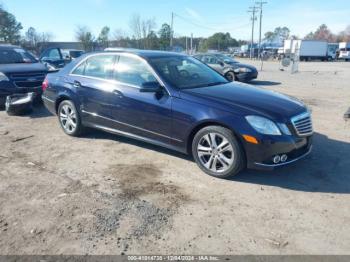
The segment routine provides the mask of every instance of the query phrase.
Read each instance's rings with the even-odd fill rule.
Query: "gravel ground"
[[[37,107],[31,115],[19,117],[11,117],[0,111],[0,254],[241,254],[350,254],[350,180],[349,176],[350,160],[350,123],[343,120],[343,115],[350,105],[350,63],[300,63],[300,73],[292,74],[288,71],[280,71],[278,62],[266,62],[257,80],[252,84],[298,97],[312,108],[315,131],[313,154],[295,165],[271,172],[245,171],[231,180],[216,179],[203,174],[193,161],[184,155],[136,141],[96,131],[91,132],[80,138],[72,138],[64,134],[58,125],[57,119],[41,107]]]

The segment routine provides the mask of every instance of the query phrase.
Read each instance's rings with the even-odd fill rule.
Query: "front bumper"
[[[42,93],[42,89],[41,86],[33,87],[18,87],[9,82],[8,84],[0,86],[0,105],[4,105],[6,100],[6,97],[10,95],[19,94],[34,93],[35,95],[35,97],[40,97]]]
[[[248,82],[252,80],[257,78],[258,76],[258,71],[252,71],[254,72],[242,73],[237,73],[236,76],[237,80],[241,82]]]
[[[277,138],[271,139],[270,137],[265,140],[262,140],[260,144],[256,145],[252,144],[246,144],[247,163],[247,167],[253,169],[273,170],[273,169],[291,164],[305,157],[311,153],[312,149],[312,136],[304,137],[282,136]],[[288,159],[284,162],[274,163],[273,158],[277,155],[287,155]]]

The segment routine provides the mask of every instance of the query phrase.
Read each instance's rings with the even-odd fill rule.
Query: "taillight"
[[[48,87],[49,85],[47,77],[46,77],[42,84],[42,91],[45,91]]]

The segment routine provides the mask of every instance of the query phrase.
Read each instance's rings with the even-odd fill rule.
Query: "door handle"
[[[119,90],[113,90],[113,94],[114,94],[119,97],[121,97],[119,98],[123,97],[122,91],[121,93]]]
[[[81,83],[80,82],[75,80],[73,83],[73,86],[79,88],[77,87],[81,87]]]

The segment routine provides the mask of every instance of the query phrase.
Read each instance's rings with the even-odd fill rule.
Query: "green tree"
[[[159,46],[161,50],[165,50],[169,48],[170,46],[171,28],[169,24],[165,23],[161,26],[161,28],[158,33],[159,37]]]
[[[95,38],[88,28],[84,26],[78,26],[76,30],[76,38],[82,45],[85,51],[92,51],[94,50],[94,46]]]
[[[273,32],[271,31],[266,32],[264,36],[264,40],[269,42],[278,41],[284,41],[284,40],[289,38],[290,34],[290,29],[284,26],[285,27],[276,27]]]
[[[227,50],[228,47],[234,47],[238,46],[238,42],[236,39],[232,38],[230,34],[228,33],[223,33],[219,32],[221,33],[216,33],[208,38],[206,41],[205,45],[204,43],[204,48],[207,49],[223,50]],[[201,49],[203,48],[202,46]]]
[[[6,43],[17,44],[20,42],[21,36],[20,32],[23,28],[20,22],[17,21],[14,15],[8,12],[1,6],[0,7],[0,41],[2,41]]]
[[[100,46],[101,47],[103,48],[107,48],[109,46],[109,42],[110,28],[106,26],[104,27],[103,27],[99,35],[97,40]]]
[[[159,49],[159,40],[157,35],[156,32],[152,30],[148,35],[147,38],[147,44],[149,49],[153,49],[154,50]]]

